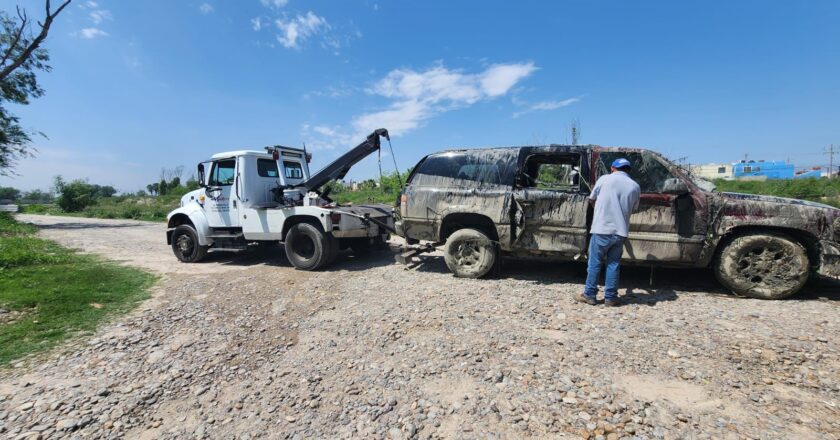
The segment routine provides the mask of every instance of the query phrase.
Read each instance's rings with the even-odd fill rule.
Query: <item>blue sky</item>
[[[381,126],[392,130],[395,155],[401,170],[413,165],[422,155],[445,148],[568,142],[570,121],[579,120],[583,143],[642,146],[696,163],[742,159],[791,160],[798,166],[825,164],[829,158],[821,153],[830,143],[840,144],[840,1],[779,2],[767,1],[676,2],[672,1],[533,1],[507,2],[228,0],[75,1],[58,20],[47,41],[53,72],[39,76],[47,95],[25,107],[13,107],[26,126],[44,132],[49,139],[37,138],[38,157],[20,162],[16,178],[0,178],[0,185],[46,189],[57,174],[134,191],[159,178],[160,168],[184,165],[189,175],[198,161],[220,151],[274,144],[305,145],[314,152],[313,171],[359,142],[370,129]],[[9,11],[19,2],[33,14],[41,14],[42,1],[0,1],[0,8]],[[349,175],[356,178],[376,176],[376,160],[370,157]]]

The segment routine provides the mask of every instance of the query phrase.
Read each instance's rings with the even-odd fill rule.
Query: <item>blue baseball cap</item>
[[[632,167],[630,161],[625,158],[618,158],[613,162],[611,166],[614,168],[631,167]]]

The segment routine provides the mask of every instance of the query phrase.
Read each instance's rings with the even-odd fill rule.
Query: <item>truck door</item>
[[[525,153],[513,194],[513,222],[516,230],[514,243],[512,247],[514,251],[547,251],[572,256],[583,253],[587,245],[587,228],[588,190],[581,178],[581,153],[559,152],[547,152]]]
[[[204,208],[209,226],[215,228],[239,226],[238,204],[234,198],[233,189],[236,182],[236,158],[232,158],[213,161],[207,187],[205,189],[205,197]]]
[[[629,234],[622,259],[638,261],[665,261],[675,263],[692,263],[698,260],[703,247],[704,237],[703,211],[696,209],[699,204],[694,195],[687,191],[682,194],[668,193],[667,182],[681,179],[670,169],[675,166],[652,152],[646,151],[632,151],[611,150],[599,152],[595,165],[595,174],[599,176],[610,172],[610,163],[621,156],[628,159],[633,166],[630,175],[640,186],[641,192],[638,212],[631,214]]]

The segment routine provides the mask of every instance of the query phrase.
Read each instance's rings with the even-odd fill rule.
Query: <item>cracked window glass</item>
[[[659,161],[657,157],[649,153],[631,152],[601,152],[597,165],[597,177],[610,173],[610,166],[614,160],[623,157],[630,161],[632,165],[632,169],[629,176],[639,184],[642,193],[661,193],[666,179],[675,177],[663,163]]]
[[[441,186],[447,184],[454,184],[467,186],[496,185],[510,184],[515,166],[513,153],[509,151],[489,151],[463,152],[450,152],[429,156],[420,164],[418,169],[411,181],[411,185],[428,186]]]

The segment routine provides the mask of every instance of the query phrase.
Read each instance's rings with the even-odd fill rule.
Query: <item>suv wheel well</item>
[[[290,230],[294,225],[301,223],[307,223],[312,225],[319,229],[322,233],[324,230],[323,225],[314,217],[307,215],[297,215],[289,217],[285,221],[283,227],[282,233],[283,241]]]
[[[733,228],[722,237],[717,246],[715,252],[715,259],[719,256],[725,246],[738,237],[752,234],[775,233],[782,234],[787,236],[804,247],[807,253],[811,267],[814,268],[818,267],[820,263],[820,248],[819,239],[808,232],[795,229],[784,228],[769,226],[759,226],[747,225]]]
[[[451,234],[460,229],[467,228],[473,228],[481,231],[487,235],[491,240],[498,241],[499,239],[495,223],[489,217],[480,214],[462,213],[450,214],[443,219],[440,230],[440,241],[445,242]]]
[[[168,224],[168,228],[174,228],[181,225],[188,225],[196,229],[193,223],[187,215],[183,214],[176,214],[169,219]]]

